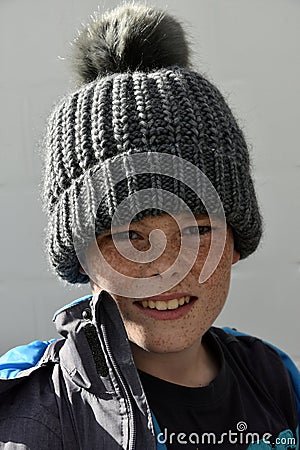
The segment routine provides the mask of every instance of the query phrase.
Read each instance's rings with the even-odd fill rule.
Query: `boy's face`
[[[239,254],[235,251],[232,230],[227,226],[225,247],[218,266],[211,276],[204,283],[199,284],[198,279],[210,248],[211,234],[209,216],[201,214],[196,216],[200,238],[200,243],[196,261],[189,272],[177,285],[160,295],[160,299],[155,299],[142,305],[142,299],[124,297],[113,293],[114,289],[110,293],[116,302],[125,325],[129,340],[145,350],[159,353],[179,351],[189,347],[204,334],[213,323],[220,313],[226,300],[230,283],[231,265],[239,260]],[[147,263],[138,263],[124,258],[116,248],[109,232],[99,235],[97,239],[98,246],[103,256],[112,267],[121,274],[137,278],[161,277],[163,273],[173,264],[179,252],[181,242],[180,237],[180,231],[174,219],[166,213],[159,216],[148,216],[137,222],[132,222],[130,226],[130,239],[133,246],[138,250],[142,252],[149,249],[149,234],[154,229],[159,229],[164,232],[167,240],[165,250],[159,258]],[[195,232],[195,225],[181,229],[190,246],[195,248],[198,244],[199,237]],[[121,241],[129,235],[120,228],[114,232],[114,238],[116,242]],[[91,280],[91,284],[93,295],[103,288]],[[192,297],[189,303],[176,308],[178,302],[182,302],[182,296],[186,300]],[[166,306],[173,308],[170,315],[167,310],[160,310]],[[161,299],[168,296],[165,302]]]

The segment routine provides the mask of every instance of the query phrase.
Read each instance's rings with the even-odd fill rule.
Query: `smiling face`
[[[196,216],[196,224],[186,222],[182,230],[187,247],[196,248],[200,236],[200,243],[196,260],[188,274],[177,284],[172,288],[158,296],[145,299],[130,298],[114,294],[113,285],[111,295],[115,299],[122,317],[130,341],[147,351],[160,353],[180,351],[191,346],[208,330],[220,313],[224,305],[229,290],[231,269],[232,264],[238,261],[239,255],[234,248],[232,230],[227,226],[225,247],[218,266],[211,276],[204,283],[199,284],[198,279],[209,251],[211,239],[211,227],[209,217],[202,214]],[[116,243],[120,243],[129,237],[134,248],[141,252],[149,251],[149,233],[156,228],[164,232],[167,240],[165,249],[161,256],[150,262],[142,263],[131,261],[122,256],[115,246],[110,232],[101,234],[97,239],[98,246],[103,256],[112,267],[121,274],[137,278],[145,278],[154,277],[153,281],[163,278],[163,274],[174,262],[179,252],[181,241],[181,233],[174,219],[166,213],[159,216],[148,216],[137,222],[132,222],[129,228],[129,234],[121,228],[114,231],[114,238]],[[91,280],[91,284],[93,295],[103,288]],[[218,226],[213,228],[218,232]]]

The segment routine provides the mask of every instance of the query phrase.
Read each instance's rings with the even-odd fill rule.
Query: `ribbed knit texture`
[[[254,252],[258,245],[262,234],[262,223],[251,174],[248,150],[244,137],[223,97],[216,87],[196,72],[175,66],[150,72],[131,72],[106,76],[89,83],[64,99],[55,109],[49,121],[44,181],[44,201],[49,220],[46,242],[50,262],[58,276],[71,283],[88,283],[88,277],[78,272],[79,264],[74,248],[72,236],[72,227],[80,233],[80,221],[76,215],[83,209],[78,206],[78,197],[81,184],[87,181],[98,168],[105,169],[106,177],[100,182],[104,195],[96,216],[96,234],[109,227],[111,218],[119,203],[130,194],[146,188],[166,189],[182,199],[195,212],[206,212],[201,201],[185,184],[174,178],[156,174],[141,174],[128,177],[116,185],[111,170],[111,161],[115,161],[127,169],[128,155],[145,152],[156,152],[172,154],[190,162],[203,171],[216,189],[222,201],[227,221],[233,228],[236,248],[243,259]],[[88,220],[95,212],[97,198],[93,198],[93,187],[91,186],[84,213]],[[138,214],[137,219],[146,214],[157,214],[161,211],[155,207]],[[134,204],[135,211],[144,210],[144,205]],[[183,173],[185,181],[195,174]]]

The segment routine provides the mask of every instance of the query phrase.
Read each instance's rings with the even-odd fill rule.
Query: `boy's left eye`
[[[211,226],[190,226],[192,227],[187,227],[183,229],[183,234],[190,235],[198,235],[196,234],[202,235],[206,234],[211,231]]]
[[[126,240],[139,239],[141,236],[139,234],[132,230],[127,230],[129,231],[126,231],[115,233],[111,235],[114,239],[115,240],[120,240],[118,241]]]

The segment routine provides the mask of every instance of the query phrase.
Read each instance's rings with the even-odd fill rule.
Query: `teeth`
[[[173,310],[178,308],[178,307],[189,303],[190,299],[190,297],[189,296],[185,296],[178,299],[172,299],[168,301],[161,301],[163,300],[155,301],[151,300],[147,301],[148,300],[143,300],[141,303],[144,308],[148,308],[160,310],[160,311],[165,310]]]
[[[169,301],[168,300],[167,305],[168,309],[170,309],[170,310],[178,308],[179,304],[178,299],[173,299]]]
[[[155,306],[157,308],[155,309],[162,310],[166,310],[167,308],[167,302],[161,301],[157,301]]]

